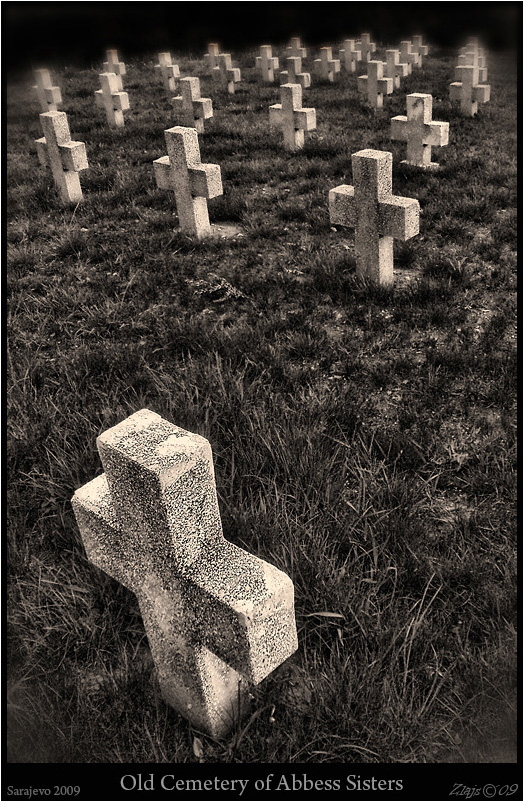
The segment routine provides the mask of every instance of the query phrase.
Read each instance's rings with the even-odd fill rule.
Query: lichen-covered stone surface
[[[227,541],[223,536],[218,506],[210,442],[172,424],[145,408],[99,436],[97,443],[105,473],[77,490],[72,503],[89,560],[136,593],[164,699],[198,728],[214,736],[223,736],[247,709],[250,685],[259,683],[297,649],[292,582],[287,575],[270,564]]]
[[[394,140],[407,141],[407,158],[404,163],[415,166],[426,168],[435,168],[439,165],[432,161],[431,147],[447,145],[449,140],[449,122],[432,121],[432,104],[433,100],[431,94],[413,93],[406,96],[407,108],[407,116],[399,115],[391,119],[391,138]]]
[[[40,114],[40,121],[45,137],[36,140],[37,154],[42,166],[50,166],[54,180],[64,204],[79,203],[83,197],[78,172],[88,168],[87,156],[84,142],[73,141],[72,142],[66,112],[51,111]]]

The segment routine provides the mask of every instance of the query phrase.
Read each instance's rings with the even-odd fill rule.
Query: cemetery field
[[[177,231],[173,193],[156,188],[152,162],[167,153],[163,130],[174,126],[170,98],[153,67],[157,54],[126,62],[125,86],[131,106],[122,129],[110,129],[94,100],[100,64],[90,69],[49,67],[61,91],[73,139],[85,142],[90,167],[80,177],[85,200],[75,208],[63,208],[49,170],[39,167],[34,140],[42,136],[30,73],[7,81],[7,117],[8,527],[7,531],[9,760],[13,762],[419,762],[510,762],[516,760],[516,238],[517,67],[515,54],[489,53],[490,99],[475,118],[464,118],[448,99],[457,53],[434,50],[375,114],[357,90],[357,77],[343,72],[333,85],[314,78],[302,105],[316,109],[317,125],[297,154],[283,151],[281,130],[269,128],[269,105],[279,102],[278,86],[262,85],[254,67],[255,52],[231,54],[243,77],[232,96],[212,82],[199,59],[177,58],[182,76],[200,75],[202,95],[213,99],[214,117],[199,136],[202,162],[221,165],[224,195],[208,202],[211,223],[236,226],[236,236],[198,241]],[[144,406],[211,441],[225,538],[285,571],[294,582],[299,650],[254,690],[252,713],[223,741],[200,734],[162,701],[135,596],[88,562],[70,503],[74,491],[101,472],[96,436]],[[328,190],[352,182],[351,154],[368,147],[393,153],[393,193],[420,201],[420,235],[395,246],[395,286],[376,288],[355,276],[354,232],[329,226]],[[390,141],[390,118],[405,113],[407,92],[433,94],[433,119],[450,122],[449,146],[434,149],[440,172],[420,172],[400,166],[407,145]]]

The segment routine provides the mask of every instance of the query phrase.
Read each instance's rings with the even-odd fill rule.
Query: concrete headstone
[[[270,106],[269,111],[269,121],[271,127],[281,127],[284,135],[284,146],[286,150],[293,151],[300,149],[304,146],[304,132],[314,130],[316,126],[316,110],[312,108],[302,108],[302,87],[298,84],[285,84],[280,87],[281,103]]]
[[[384,65],[383,62],[374,60],[367,63],[367,75],[358,76],[357,85],[360,92],[367,97],[369,104],[376,110],[383,107],[383,98],[384,94],[391,94],[393,91],[393,80],[383,76]]]
[[[155,65],[155,70],[160,73],[165,89],[171,92],[176,90],[176,79],[179,78],[180,74],[179,66],[175,63],[173,63],[171,53],[167,52],[163,52],[158,54],[159,63]]]
[[[112,127],[124,127],[124,116],[123,112],[130,109],[128,93],[118,90],[118,76],[111,72],[99,74],[101,89],[95,91],[95,100],[97,105],[105,110],[108,124]]]
[[[52,81],[49,70],[45,69],[34,70],[36,84],[32,89],[36,91],[42,112],[53,111],[58,111],[58,104],[62,103],[62,98],[60,88],[52,85]]]
[[[40,114],[40,121],[45,137],[36,140],[38,158],[42,166],[50,166],[55,183],[58,188],[62,202],[66,204],[77,203],[81,201],[83,197],[78,172],[88,168],[88,164],[85,145],[83,142],[73,141],[72,142],[66,112],[52,111]]]
[[[391,140],[407,141],[407,159],[402,163],[425,168],[438,168],[439,165],[431,160],[431,148],[436,146],[441,147],[449,144],[449,122],[432,121],[432,98],[430,94],[413,93],[406,96],[407,106],[407,116],[396,116],[391,119]]]
[[[213,114],[212,102],[210,98],[201,98],[200,89],[200,81],[198,77],[188,77],[180,79],[180,87],[181,95],[176,97],[172,98],[175,120],[179,125],[195,128],[197,132],[204,133],[204,120],[212,118]]]

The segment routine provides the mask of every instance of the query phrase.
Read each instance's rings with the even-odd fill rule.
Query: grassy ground
[[[225,537],[290,573],[295,585],[299,651],[257,689],[252,718],[222,743],[201,735],[201,760],[224,762],[417,762],[514,760],[515,698],[515,508],[516,61],[510,54],[491,54],[488,64],[492,98],[475,119],[462,119],[447,98],[455,59],[435,51],[376,114],[357,96],[356,77],[343,75],[335,86],[317,82],[304,93],[304,104],[317,109],[317,128],[298,155],[284,153],[278,132],[268,130],[268,106],[278,101],[278,89],[260,85],[253,68],[254,53],[236,56],[244,78],[233,98],[203,77],[202,96],[212,96],[216,116],[200,139],[202,161],[221,164],[224,196],[209,203],[211,220],[240,224],[243,237],[198,243],[177,232],[173,196],[156,189],[151,161],[166,153],[163,130],[173,125],[170,103],[149,57],[129,63],[125,84],[131,103],[124,130],[111,131],[93,99],[99,69],[56,69],[52,75],[61,87],[73,137],[86,143],[90,169],[81,176],[85,201],[75,209],[62,209],[49,172],[39,167],[33,140],[42,135],[29,77],[8,85],[8,358],[9,760],[16,762],[181,762],[197,760],[191,729],[160,697],[135,597],[87,562],[69,501],[75,489],[102,471],[94,442],[97,434],[144,406],[211,440]],[[356,279],[352,232],[331,230],[328,213],[327,190],[351,180],[350,153],[370,147],[394,152],[393,192],[421,201],[421,235],[396,248],[397,285],[391,290],[375,289]],[[389,141],[389,117],[405,113],[405,92],[432,92],[435,120],[450,120],[450,145],[434,153],[443,168],[439,174],[404,172],[405,145]],[[202,62],[180,59],[181,75],[203,74]]]

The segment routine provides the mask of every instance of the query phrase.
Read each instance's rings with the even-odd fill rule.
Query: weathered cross
[[[300,37],[292,37],[290,41],[290,45],[286,49],[286,56],[291,57],[297,56],[303,59],[307,58],[307,49],[301,46]]]
[[[218,66],[214,67],[212,71],[212,75],[213,79],[219,81],[225,86],[227,85],[228,94],[235,94],[235,84],[241,81],[241,72],[239,68],[232,68],[231,54],[219,54],[218,59]]]
[[[260,56],[256,57],[256,67],[260,71],[263,81],[266,82],[273,83],[275,78],[274,73],[279,67],[279,62],[278,58],[272,56],[272,49],[271,45],[260,45]]]
[[[107,57],[107,61],[103,63],[103,69],[105,73],[113,73],[117,75],[117,91],[122,91],[123,89],[122,76],[126,74],[126,68],[124,63],[119,61],[117,50],[108,50],[106,55]]]
[[[312,108],[302,108],[302,87],[298,84],[283,84],[280,88],[281,103],[270,106],[269,111],[269,121],[271,127],[281,127],[283,131],[285,150],[296,151],[304,146],[304,131],[310,131],[316,128],[316,110]]]
[[[179,65],[173,64],[172,57],[170,52],[163,52],[158,54],[159,63],[155,65],[155,70],[160,72],[164,86],[167,91],[175,91],[176,87],[176,80],[180,75]]]
[[[298,56],[286,58],[285,62],[288,70],[280,72],[280,84],[291,83],[299,83],[303,90],[311,85],[311,78],[310,73],[302,72],[302,59]]]
[[[89,561],[136,594],[164,699],[194,726],[214,737],[224,736],[247,709],[250,688],[259,683],[297,649],[293,584],[287,574],[223,538],[215,482],[211,447],[207,440],[172,424],[150,410],[143,409],[98,436],[97,446],[105,472],[79,489],[73,496],[72,504]]]
[[[357,81],[357,85],[360,92],[367,96],[369,102],[376,110],[383,107],[383,95],[393,93],[393,80],[383,76],[384,63],[380,61],[369,61],[367,67],[368,75],[358,76]]]
[[[180,125],[195,128],[197,132],[204,133],[204,120],[212,118],[213,116],[212,100],[208,98],[201,98],[200,89],[200,81],[198,77],[187,77],[180,80],[180,85],[181,95],[176,97],[172,98],[172,103],[175,114],[175,121]]]
[[[392,153],[366,149],[352,155],[354,186],[342,185],[329,191],[330,224],[355,228],[355,252],[358,275],[380,285],[387,285],[393,283],[393,238],[406,240],[419,233],[419,204],[417,200],[392,195]]]
[[[478,103],[485,103],[489,101],[490,97],[490,85],[479,83],[479,71],[477,67],[473,66],[459,66],[455,68],[455,77],[461,79],[450,84],[450,99],[453,101],[459,101],[461,105],[461,112],[466,116],[474,116],[478,110]]]
[[[83,197],[78,172],[87,169],[88,165],[85,144],[76,140],[72,142],[66,112],[51,111],[39,114],[44,137],[36,140],[37,154],[42,166],[50,166],[54,180],[64,204],[77,203],[81,201]]]
[[[207,68],[211,71],[218,66],[219,46],[217,43],[209,43],[208,46],[208,50],[209,52],[204,55],[204,62]]]
[[[357,48],[361,54],[360,60],[367,63],[371,60],[371,54],[376,51],[376,44],[371,41],[371,36],[367,33],[362,33],[360,39],[356,42]]]
[[[386,52],[385,76],[393,80],[393,88],[396,89],[400,88],[400,78],[406,77],[409,73],[409,68],[408,64],[400,62],[400,52],[396,49],[388,49]]]
[[[422,35],[417,35],[412,37],[412,50],[418,57],[418,63],[416,63],[416,66],[422,67],[423,60],[423,56],[427,56],[429,52],[428,46],[422,44]]]
[[[199,239],[211,233],[207,204],[207,200],[223,194],[220,166],[215,164],[202,164],[201,162],[197,131],[193,128],[176,126],[165,131],[168,155],[153,161],[155,176],[158,188],[174,191],[178,217],[181,230],[193,235]]]
[[[336,73],[340,72],[340,60],[332,58],[332,47],[320,47],[320,58],[314,60],[314,68],[318,76],[333,83]]]
[[[52,86],[52,82],[50,72],[46,69],[38,69],[34,71],[36,81],[36,85],[32,87],[36,92],[43,112],[52,111],[57,111],[57,104],[63,103],[59,86]]]
[[[407,142],[407,160],[402,163],[428,168],[437,168],[439,164],[431,161],[431,148],[435,146],[441,147],[448,145],[449,137],[449,122],[432,121],[432,98],[430,94],[413,93],[407,95],[407,116],[402,115],[391,118],[391,139],[405,141]]]
[[[400,61],[409,65],[409,74],[411,74],[413,65],[420,66],[419,57],[417,53],[413,52],[412,45],[411,41],[406,40],[400,42]]]
[[[362,55],[358,45],[354,39],[347,39],[342,43],[342,47],[339,51],[340,60],[344,65],[346,72],[355,73],[357,63],[362,60]]]
[[[487,74],[486,59],[483,51],[477,48],[477,49],[464,47],[460,51],[458,58],[458,66],[475,66],[478,70],[478,84],[487,82]],[[455,77],[459,77],[455,73]]]
[[[95,100],[98,106],[105,109],[108,124],[112,127],[124,127],[124,117],[123,112],[129,109],[129,98],[127,93],[118,90],[118,76],[111,72],[99,74],[101,89],[95,91]]]

